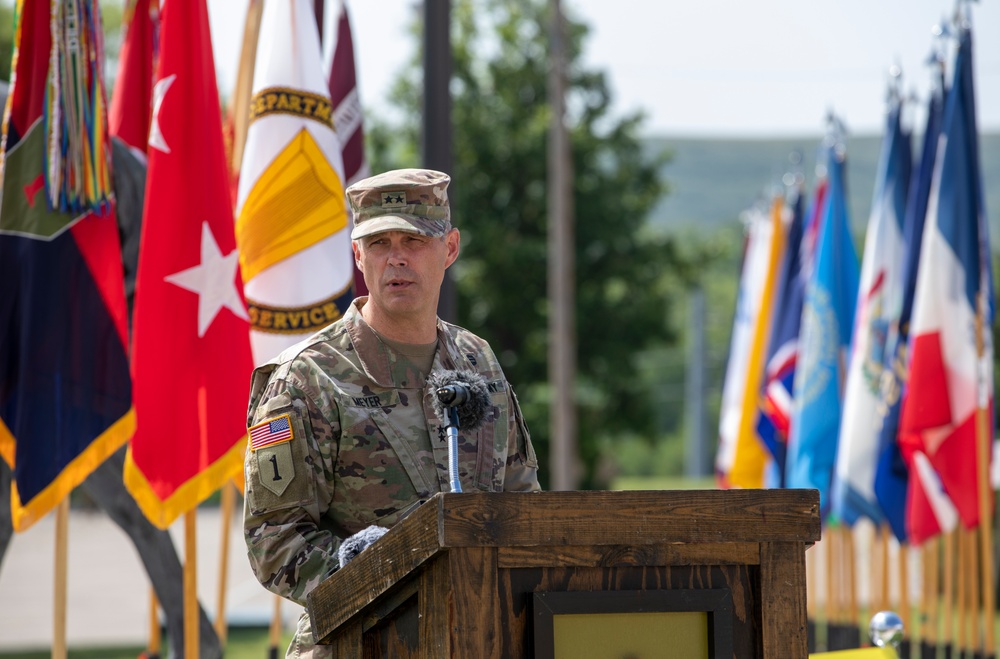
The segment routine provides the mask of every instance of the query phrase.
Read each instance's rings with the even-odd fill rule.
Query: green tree
[[[453,9],[453,214],[463,234],[463,253],[453,271],[457,290],[459,323],[489,340],[518,393],[547,480],[549,387],[547,383],[548,307],[546,295],[547,221],[546,148],[551,116],[547,98],[549,8],[542,0],[456,0]],[[644,118],[639,112],[619,119],[610,112],[611,96],[603,72],[584,70],[579,57],[588,28],[570,20],[568,98],[574,177],[578,361],[577,392],[580,455],[585,466],[584,487],[606,486],[599,469],[603,448],[622,438],[654,437],[656,413],[644,379],[637,376],[642,358],[652,349],[677,342],[667,321],[672,302],[667,275],[694,271],[673,240],[643,230],[648,212],[666,190],[657,173],[666,155],[645,153],[638,134]],[[417,164],[421,79],[416,62],[395,84],[393,99],[405,118],[396,126],[374,120],[368,143],[375,171]]]
[[[10,81],[14,39],[14,9],[13,5],[5,2],[0,2],[0,80],[5,81]]]

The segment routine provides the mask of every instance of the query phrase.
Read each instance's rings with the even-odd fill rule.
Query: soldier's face
[[[388,231],[361,238],[353,243],[356,262],[364,277],[371,301],[385,313],[399,315],[435,313],[445,270],[455,261],[459,252],[460,237],[457,229],[453,229],[443,237],[430,237],[403,231]]]

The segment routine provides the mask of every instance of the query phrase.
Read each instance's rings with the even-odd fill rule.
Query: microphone
[[[458,466],[458,428],[468,431],[476,430],[483,422],[491,406],[488,389],[485,380],[479,373],[467,371],[443,370],[431,374],[428,378],[428,383],[435,391],[432,404],[436,413],[446,427],[448,442],[448,460],[450,487],[452,492],[462,492]]]
[[[435,411],[447,428],[455,424],[465,431],[473,431],[481,426],[491,407],[489,392],[484,378],[478,373],[470,371],[443,370],[432,373],[428,378],[428,383],[435,391],[433,406]],[[457,415],[457,421],[451,418],[453,410]]]

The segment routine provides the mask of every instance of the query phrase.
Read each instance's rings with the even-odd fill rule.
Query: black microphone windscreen
[[[471,371],[442,370],[431,373],[427,380],[428,384],[435,390],[454,384],[464,385],[469,391],[469,397],[467,401],[456,406],[460,429],[467,431],[476,430],[485,420],[491,408],[489,393],[485,379],[479,373]],[[447,408],[436,395],[432,397],[434,410],[443,422],[448,423],[448,415]]]

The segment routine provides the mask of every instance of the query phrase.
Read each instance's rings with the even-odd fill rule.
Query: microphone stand
[[[447,411],[448,421],[446,427],[448,446],[448,459],[449,479],[451,492],[462,492],[459,476],[458,463],[458,434],[459,424],[458,411],[456,406],[448,406]]]

